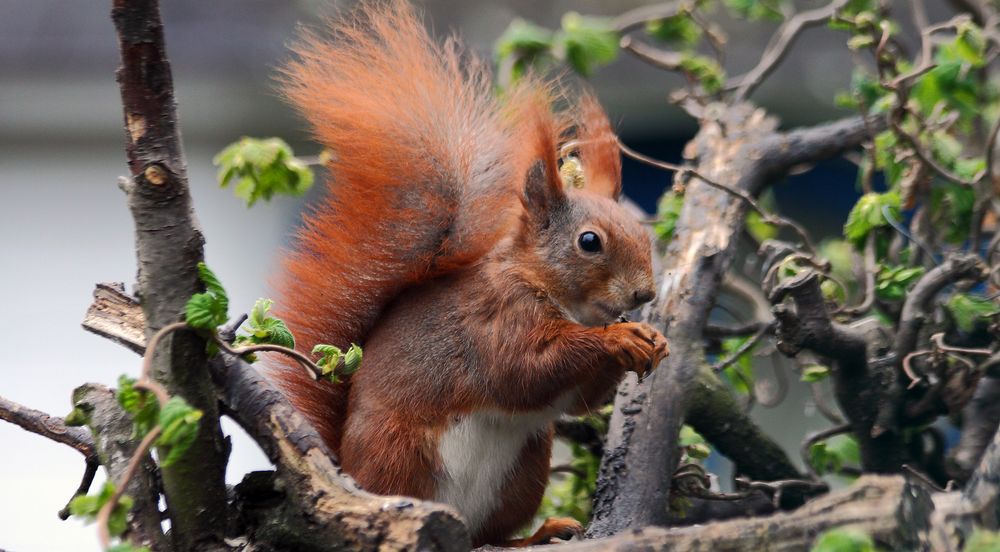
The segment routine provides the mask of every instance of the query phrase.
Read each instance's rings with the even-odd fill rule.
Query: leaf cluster
[[[172,465],[182,457],[196,438],[203,411],[191,407],[182,397],[171,397],[162,408],[153,394],[147,391],[135,388],[136,380],[125,375],[119,377],[116,397],[121,407],[133,417],[133,438],[140,439],[144,437],[155,427],[160,426],[161,432],[154,444],[167,452],[161,459],[160,466],[167,467]]]
[[[228,146],[215,156],[213,163],[219,167],[218,180],[220,186],[225,187],[235,180],[234,191],[236,196],[246,201],[248,207],[253,206],[260,199],[269,200],[276,194],[301,196],[313,185],[314,173],[307,164],[295,156],[290,146],[283,140],[274,137],[262,139],[245,137]]]

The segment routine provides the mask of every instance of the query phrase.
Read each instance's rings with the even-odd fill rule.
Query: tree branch
[[[821,24],[833,17],[837,10],[847,4],[847,0],[834,0],[825,6],[796,14],[785,21],[772,37],[757,65],[747,73],[735,79],[735,99],[742,102],[786,56],[795,40],[806,28]]]
[[[73,394],[74,407],[86,415],[88,425],[93,433],[97,452],[110,481],[122,481],[138,445],[137,441],[132,438],[133,424],[131,417],[120,407],[113,391],[99,384],[86,384],[76,389]],[[127,536],[135,545],[148,546],[155,551],[168,550],[167,541],[161,530],[158,506],[159,492],[157,482],[157,468],[148,455],[144,455],[136,467],[136,473],[122,490],[134,499],[134,504],[129,515]]]
[[[620,15],[613,21],[612,25],[621,35],[644,26],[648,22],[667,18],[678,14],[683,3],[679,0],[657,4],[639,7],[624,13]]]
[[[253,540],[289,549],[311,548],[315,542],[329,543],[329,547],[374,549],[383,546],[393,549],[442,550],[468,550],[469,536],[454,512],[437,504],[398,497],[378,497],[364,492],[334,464],[335,459],[313,428],[277,389],[251,366],[233,354],[213,356],[210,365],[219,400],[229,415],[254,439],[277,469],[277,479],[251,474],[242,485],[251,504],[239,504],[246,528]],[[143,325],[141,308],[131,297],[115,291],[116,314],[108,317],[106,326],[119,332],[104,336],[119,342]],[[145,338],[125,346],[141,353],[145,351]],[[262,499],[266,506],[252,503]],[[89,316],[84,327],[91,323]]]
[[[277,481],[270,490],[284,496],[285,500],[273,501],[267,509],[241,508],[249,516],[251,537],[282,549],[311,549],[315,542],[324,542],[323,549],[333,549],[466,551],[470,545],[469,535],[457,514],[446,506],[405,497],[377,496],[364,492],[334,464],[334,456],[312,427],[270,383],[259,375],[254,368],[236,357],[227,354],[216,356],[212,361],[213,372],[220,391],[219,397],[234,420],[255,439],[277,468]]]
[[[593,519],[588,531],[589,537],[607,536],[628,528],[666,524],[669,483],[679,461],[679,451],[675,445],[698,367],[704,363],[701,334],[725,273],[735,256],[736,237],[744,228],[747,205],[737,194],[711,186],[698,178],[686,183],[685,201],[676,225],[675,238],[668,248],[657,300],[644,311],[648,322],[662,328],[673,349],[669,358],[640,384],[625,382],[618,392],[594,500]],[[868,135],[860,117],[808,129],[778,134],[775,121],[763,111],[745,103],[724,107],[713,120],[704,120],[698,136],[685,148],[685,155],[696,172],[726,188],[754,195],[794,165],[819,160],[860,144]]]
[[[136,229],[136,250],[139,268],[137,288],[145,317],[147,339],[162,328],[181,319],[185,303],[195,293],[202,291],[196,266],[203,258],[203,238],[194,218],[178,127],[171,73],[164,46],[162,22],[156,0],[115,0],[111,14],[118,36],[122,63],[118,76],[124,112],[127,157],[132,178],[124,187]],[[164,487],[171,518],[171,535],[174,547],[181,550],[224,549],[227,510],[224,478],[227,456],[218,419],[218,408],[206,365],[204,341],[190,332],[171,335],[163,346],[156,351],[153,376],[171,392],[203,412],[198,434],[188,453],[189,461],[179,462],[163,470]]]
[[[696,382],[691,388],[692,395],[685,421],[707,440],[717,451],[733,461],[736,473],[758,481],[771,481],[804,478],[782,449],[748,417],[717,376],[703,368],[699,372]],[[801,505],[805,497],[801,491],[793,490],[782,494],[782,507],[789,508]]]
[[[800,274],[781,283],[771,294],[774,316],[779,321],[777,350],[792,357],[804,348],[833,360],[833,381],[835,394],[851,426],[852,432],[858,441],[864,469],[881,473],[898,471],[908,460],[901,436],[898,432],[873,432],[879,412],[892,397],[887,390],[886,375],[896,369],[894,364],[884,360],[891,346],[877,325],[867,327],[847,326],[833,322],[819,284],[819,276],[814,270],[804,270]],[[786,296],[793,300],[794,310],[782,302]]]
[[[66,426],[64,418],[52,416],[44,412],[26,407],[10,400],[0,397],[0,419],[9,422],[26,430],[54,441],[69,446],[84,456],[87,461],[93,461],[97,459],[94,441],[89,432],[83,428]]]
[[[861,116],[855,116],[811,127],[792,130],[769,137],[760,147],[760,151],[768,153],[761,158],[762,170],[773,178],[777,175],[783,175],[794,166],[805,164],[814,163],[834,156],[846,150],[857,147],[869,137],[869,132],[877,132],[884,128],[886,123],[883,118],[869,118],[867,122]],[[750,190],[758,194],[760,190]]]

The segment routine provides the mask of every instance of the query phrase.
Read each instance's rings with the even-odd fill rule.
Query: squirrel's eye
[[[580,248],[584,251],[590,253],[597,253],[601,251],[602,247],[601,241],[597,234],[591,231],[587,231],[580,234],[578,241]]]

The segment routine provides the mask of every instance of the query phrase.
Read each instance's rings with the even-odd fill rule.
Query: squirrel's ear
[[[577,130],[578,149],[584,174],[584,189],[617,201],[621,194],[621,159],[618,140],[604,111],[593,94],[587,92],[581,98],[576,113],[578,117]]]
[[[538,160],[531,165],[527,172],[521,201],[528,213],[544,227],[548,225],[551,213],[565,202],[566,196],[559,175],[551,171],[544,160]]]

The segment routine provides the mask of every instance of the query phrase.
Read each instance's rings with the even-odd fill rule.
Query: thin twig
[[[931,340],[940,351],[968,354],[989,356],[992,355],[994,351],[984,348],[969,348],[947,345],[944,341],[944,332],[939,332],[934,334],[930,338]]]
[[[860,304],[852,307],[845,307],[837,312],[855,316],[863,314],[869,311],[874,304],[876,296],[876,276],[875,233],[869,231],[864,250],[864,266],[865,278],[864,282],[865,288],[864,298]]]
[[[706,324],[702,333],[704,336],[714,338],[737,337],[748,336],[757,333],[760,329],[768,324],[767,322],[757,321],[752,321],[743,324],[728,326],[713,324]]]
[[[155,351],[160,341],[169,334],[175,331],[190,328],[186,322],[175,322],[165,326],[155,333],[150,339],[146,347],[146,352],[143,358],[143,362],[140,380],[151,380],[152,365],[154,355],[150,352]]]
[[[635,40],[629,36],[625,36],[620,41],[620,47],[636,56],[639,59],[655,67],[670,71],[676,71],[680,69],[682,58],[680,54],[656,48]]]
[[[752,196],[743,190],[738,190],[709,179],[697,170],[690,167],[667,162],[647,156],[632,149],[618,139],[618,144],[622,153],[628,157],[661,169],[677,173],[678,177],[682,179],[689,175],[695,177],[708,185],[726,192],[739,198],[760,215],[763,222],[769,224],[788,228],[795,232],[802,241],[804,246],[815,255],[816,249],[804,228],[792,221],[764,210]]]
[[[814,479],[819,480],[820,476],[810,461],[810,449],[813,444],[830,438],[837,435],[847,433],[852,429],[849,422],[810,434],[803,442],[800,448],[800,455],[804,465],[807,470]]]
[[[86,495],[89,491],[98,470],[100,463],[95,460],[87,460],[85,464],[85,470],[78,487],[63,509],[58,512],[58,517],[62,520],[67,520],[71,514],[70,507],[74,498],[79,496]]]
[[[906,389],[911,389],[915,387],[923,381],[923,377],[915,372],[912,365],[912,360],[918,357],[933,354],[937,351],[926,349],[913,351],[904,356],[902,363],[902,368],[905,374],[911,380]]]
[[[624,34],[644,26],[649,22],[668,18],[679,14],[685,7],[685,3],[681,1],[664,2],[664,3],[640,7],[626,12],[620,15],[613,21],[612,25],[618,33]]]
[[[810,392],[817,409],[826,419],[832,423],[840,425],[846,422],[826,401],[822,394],[822,387],[819,382],[812,382],[810,385]]]
[[[743,343],[725,359],[722,359],[710,368],[717,374],[735,362],[742,356],[755,346],[760,340],[773,331],[777,324],[774,319],[769,323],[761,326],[756,333]]]
[[[162,431],[162,427],[157,425],[145,436],[130,459],[125,473],[116,485],[112,495],[99,511],[96,517],[96,522],[98,529],[98,535],[102,548],[106,549],[110,547],[110,536],[108,524],[111,513],[125,491],[125,487],[137,471],[143,459]]]
[[[277,352],[285,354],[295,359],[310,375],[315,380],[319,379],[323,374],[323,370],[304,354],[294,349],[272,344],[264,344],[252,345],[238,348],[234,348],[224,341],[216,336],[215,343],[228,353],[241,357],[248,354],[258,352]]]
[[[744,100],[784,58],[790,50],[790,46],[804,29],[822,23],[835,15],[836,11],[846,5],[848,0],[834,0],[825,6],[811,10],[801,12],[787,19],[772,37],[757,65],[747,73],[734,79],[735,99]]]

